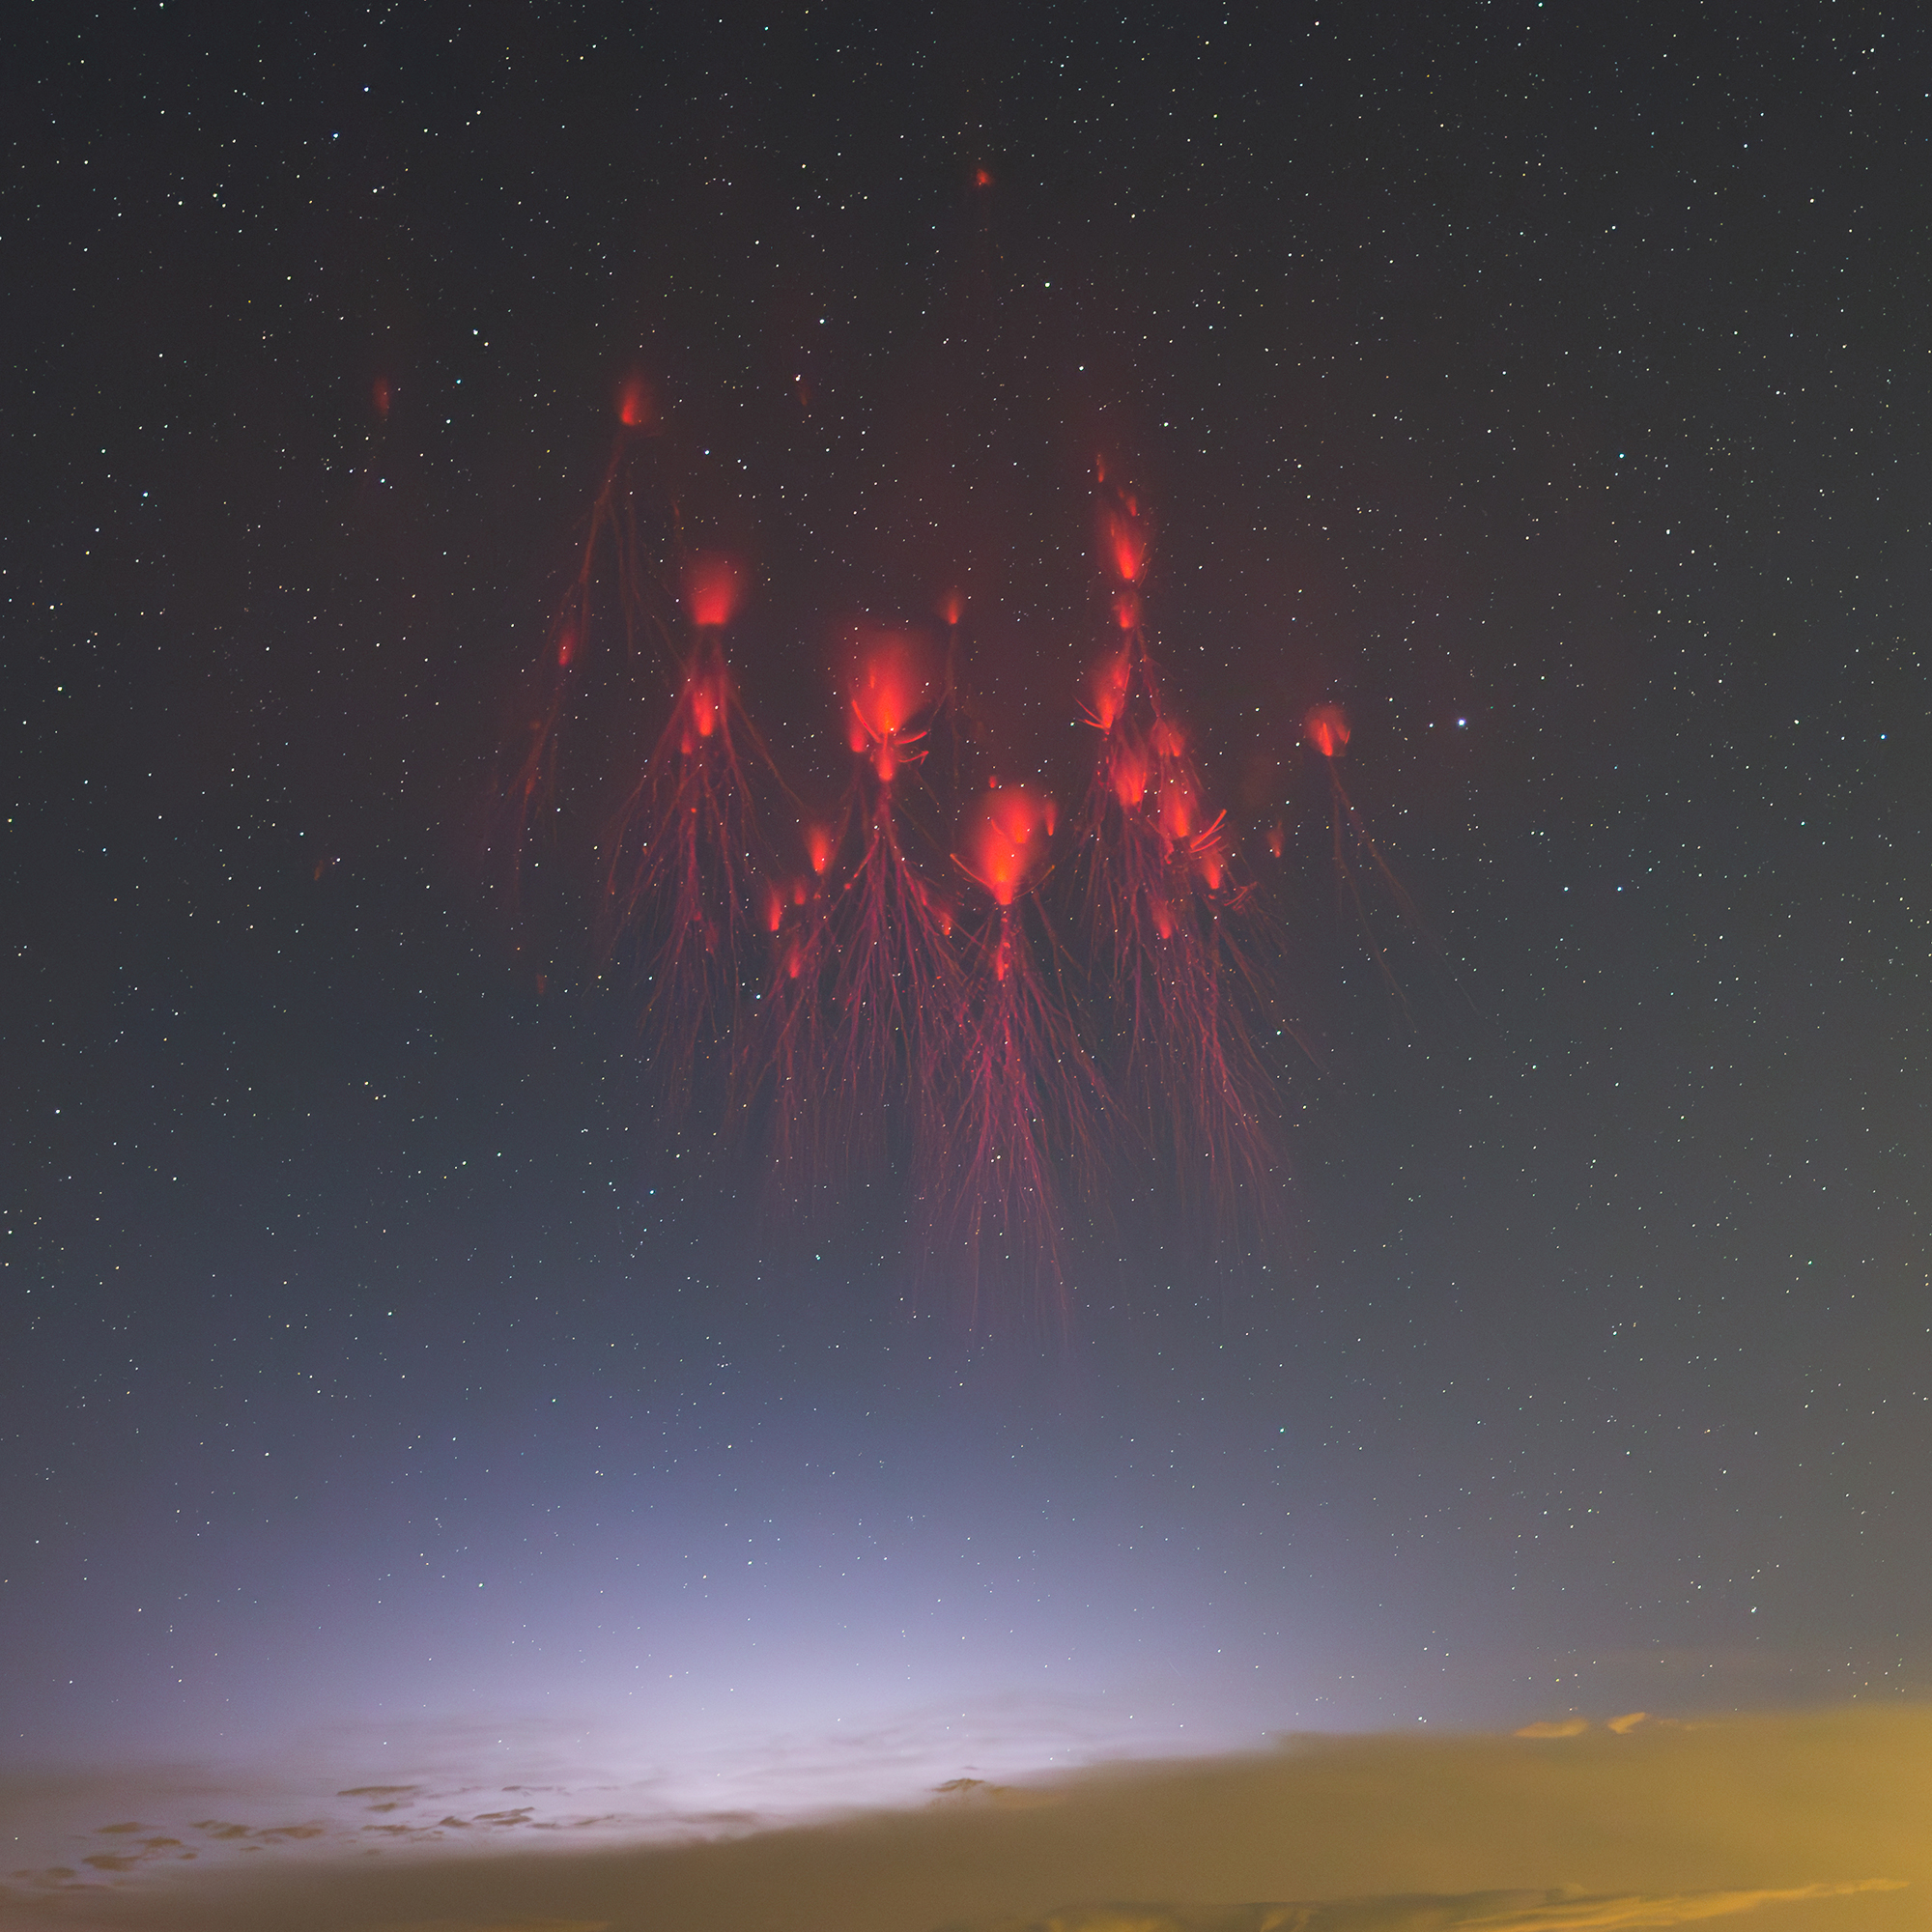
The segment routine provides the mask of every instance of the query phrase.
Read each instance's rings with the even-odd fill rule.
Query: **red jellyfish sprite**
[[[1084,717],[1100,736],[1099,753],[1077,825],[1082,925],[1096,980],[1110,995],[1110,1069],[1130,1116],[1151,1146],[1168,1145],[1180,1193],[1205,1203],[1218,1228],[1261,1230],[1277,1218],[1279,1197],[1275,1082],[1258,1049],[1257,1019],[1275,1005],[1244,925],[1252,920],[1252,892],[1235,878],[1225,813],[1210,814],[1183,728],[1165,701],[1147,639],[1141,597],[1151,548],[1146,521],[1134,497],[1110,491],[1100,504],[1101,555],[1113,581],[1112,612],[1119,640],[1095,668]]]
[[[749,753],[770,766],[761,742],[743,712],[724,649],[725,632],[742,597],[739,566],[720,554],[698,554],[684,571],[685,640],[677,655],[677,687],[671,712],[610,832],[604,912],[606,952],[629,951],[645,977],[645,1028],[674,1093],[687,1092],[700,1046],[714,1028],[721,1037],[731,1028],[755,938],[756,910],[749,863],[756,829]]]
[[[842,828],[827,867],[838,875],[825,902],[824,971],[815,989],[824,997],[827,1060],[823,1094],[834,1160],[890,1152],[895,1121],[903,1145],[920,1146],[934,1127],[948,1045],[956,1030],[961,983],[952,945],[952,908],[914,861],[914,851],[933,847],[908,811],[905,792],[916,779],[933,701],[934,671],[928,647],[918,634],[864,624],[855,629],[846,651],[846,738],[855,759]]]
[[[1304,734],[1308,743],[1324,761],[1330,781],[1333,864],[1339,885],[1350,895],[1365,942],[1385,983],[1407,1013],[1408,1005],[1375,929],[1363,890],[1365,867],[1380,879],[1399,915],[1427,940],[1427,929],[1409,895],[1386,860],[1341,781],[1339,763],[1350,744],[1351,728],[1347,713],[1341,704],[1329,701],[1313,705],[1304,716]]]
[[[1061,978],[1062,963],[1036,889],[1046,866],[1056,815],[1052,802],[1022,786],[994,786],[969,812],[958,866],[990,903],[966,939],[965,995],[946,1089],[945,1130],[933,1140],[922,1176],[926,1248],[932,1264],[960,1264],[975,1297],[989,1264],[1065,1293],[1062,1170],[1092,1176],[1100,1109],[1095,1067],[1077,1035]],[[1049,947],[1050,967],[1043,968],[1029,930],[1029,912]]]
[[[519,883],[535,825],[558,810],[558,759],[565,729],[583,709],[586,675],[610,675],[602,623],[614,603],[615,626],[625,642],[625,668],[632,668],[646,636],[663,637],[671,611],[644,558],[631,497],[631,473],[641,437],[657,426],[650,391],[640,375],[626,378],[615,399],[619,424],[600,489],[592,503],[577,569],[550,622],[542,649],[530,672],[525,704],[526,729],[514,775],[503,788],[507,871],[513,890]]]
[[[800,1208],[799,1190],[809,1191],[830,1179],[823,1129],[828,1058],[824,983],[831,952],[828,880],[837,840],[833,827],[811,822],[805,827],[807,868],[783,880],[765,879],[759,893],[759,914],[770,943],[766,979],[755,1015],[745,1025],[733,1058],[732,1110],[743,1122],[763,1104],[768,1108],[773,1185],[786,1209]]]

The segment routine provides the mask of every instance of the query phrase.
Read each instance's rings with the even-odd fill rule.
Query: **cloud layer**
[[[781,1926],[788,1932],[1625,1932],[1730,1919],[1770,1932],[1898,1932],[1922,1925],[1932,1888],[1932,1712],[1864,1710],[1516,1738],[1300,1738],[1268,1754],[1157,1767],[1113,1768],[1019,1787],[955,1779],[921,1809],[642,1848],[514,1852],[527,1832],[514,1798],[449,1812],[441,1840],[423,1850],[381,1829],[390,1817],[412,1818],[429,1794],[394,1784],[346,1788],[341,1798],[369,1811],[354,1854],[299,1837],[300,1824],[209,1817],[197,1831],[242,1831],[260,1851],[213,1870],[192,1838],[130,1810],[95,1826],[88,1858],[14,1874],[0,1906],[6,1923],[136,1932],[239,1932],[271,1924],[288,1932],[701,1932]]]

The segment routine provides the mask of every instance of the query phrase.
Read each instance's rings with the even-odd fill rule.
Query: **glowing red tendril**
[[[1103,506],[1101,513],[1102,548],[1109,563],[1122,582],[1129,585],[1137,583],[1145,571],[1148,549],[1148,532],[1131,498]]]
[[[1093,672],[1094,700],[1088,716],[1090,723],[1102,731],[1110,731],[1123,711],[1131,680],[1132,668],[1129,651],[1123,650],[1107,657]]]
[[[1198,799],[1195,787],[1185,775],[1174,774],[1163,781],[1160,796],[1162,831],[1171,843],[1186,842],[1193,833]]]
[[[1150,777],[1146,754],[1139,747],[1122,742],[1114,747],[1109,763],[1109,777],[1112,787],[1121,804],[1127,809],[1137,809],[1144,800]]]
[[[1218,891],[1226,874],[1228,858],[1225,832],[1226,814],[1224,810],[1188,840],[1188,855],[1210,891]]]
[[[726,676],[721,668],[707,675],[703,673],[695,674],[688,685],[686,694],[690,724],[699,738],[709,738],[720,726],[727,700]],[[692,748],[688,741],[685,748],[688,753]]]

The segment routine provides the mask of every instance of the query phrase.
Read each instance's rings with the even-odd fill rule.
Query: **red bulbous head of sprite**
[[[1150,544],[1150,531],[1133,497],[1124,496],[1102,503],[1099,516],[1102,556],[1120,582],[1125,585],[1139,584],[1145,574]]]
[[[1089,719],[1101,731],[1110,731],[1124,710],[1131,680],[1131,658],[1125,649],[1106,657],[1094,669],[1092,678],[1093,701]]]
[[[621,382],[616,398],[616,411],[621,423],[629,429],[645,429],[653,426],[656,418],[655,401],[648,384],[641,374],[633,372]]]
[[[1309,743],[1326,758],[1333,759],[1342,754],[1350,742],[1350,728],[1347,714],[1338,703],[1327,702],[1315,705],[1307,712],[1304,723],[1305,735]]]
[[[728,624],[740,605],[743,589],[742,575],[736,561],[720,554],[701,554],[691,559],[685,574],[685,600],[692,622],[700,629],[717,629]]]
[[[866,627],[855,636],[849,678],[848,744],[855,753],[869,757],[882,782],[891,783],[900,766],[920,755],[911,750],[923,735],[917,723],[927,706],[932,678],[924,642],[913,635]]]
[[[1054,803],[1024,787],[1000,785],[983,796],[975,809],[967,829],[965,869],[983,886],[999,906],[1009,907],[1043,865],[1056,818]]]

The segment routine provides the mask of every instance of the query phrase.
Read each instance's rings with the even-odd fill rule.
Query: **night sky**
[[[1925,625],[1932,616],[1932,45],[1913,9],[1443,8],[531,8],[29,10],[0,45],[0,570],[6,675],[0,1758],[14,1778],[241,1765],[300,1796],[439,1776],[621,1783],[640,1823],[914,1796],[949,1778],[1262,1746],[1272,1735],[1908,1699],[1932,1688]],[[1083,680],[1109,635],[1094,532],[1096,458],[1148,506],[1148,627],[1241,863],[1281,923],[1266,958],[1299,1036],[1271,1055],[1285,1188],[1272,1219],[1213,1230],[1131,1164],[1107,1213],[1073,1203],[1062,1275],[956,1281],[921,1264],[901,1161],[853,1172],[810,1224],[786,1212],[760,1138],[719,1132],[715,1085],[676,1110],[647,1049],[638,972],[597,970],[594,828],[664,722],[663,682],[613,680],[513,907],[499,828],[504,762],[614,448],[632,448],[638,503],[746,560],[751,595],[729,639],[744,703],[802,796],[833,800],[847,772],[837,639],[852,612],[920,624],[961,588],[975,758],[1071,803],[1094,761]],[[1418,916],[1360,867],[1369,928],[1333,870],[1328,772],[1300,728],[1318,699],[1350,712],[1347,788]],[[614,398],[640,371],[659,424],[623,444]]]

